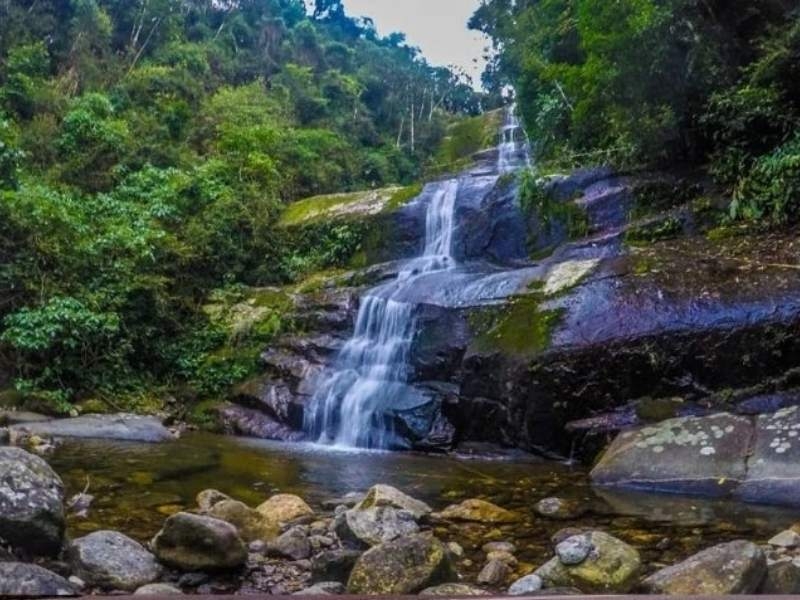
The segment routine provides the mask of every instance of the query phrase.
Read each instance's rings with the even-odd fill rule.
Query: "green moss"
[[[700,187],[684,181],[675,182],[659,180],[639,184],[634,191],[634,205],[628,220],[633,221],[683,205],[698,197],[701,191]]]
[[[384,209],[384,212],[391,212],[400,208],[405,205],[410,201],[417,197],[422,193],[424,186],[422,183],[417,183],[398,189],[392,196],[387,203]]]
[[[365,192],[352,192],[354,193],[327,195],[317,196],[297,201],[288,205],[281,217],[278,225],[285,226],[290,226],[312,221],[322,217],[331,211],[335,208],[355,203],[364,198]]]
[[[499,351],[507,354],[523,356],[533,356],[542,352],[550,346],[553,331],[560,322],[564,313],[564,309],[548,310],[541,310],[541,296],[537,294],[527,294],[510,299],[508,303],[502,306],[486,308],[470,316],[470,323],[476,335],[475,342],[477,349],[483,351]]]

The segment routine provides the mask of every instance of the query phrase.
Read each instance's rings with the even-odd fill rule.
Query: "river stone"
[[[117,532],[111,531],[97,531],[84,537],[73,540],[67,548],[66,557],[74,573],[90,586],[112,590],[133,591],[142,586],[153,582],[161,575],[162,569],[153,555],[137,542]]]
[[[268,555],[295,560],[301,560],[309,558],[312,553],[312,549],[311,544],[307,535],[301,528],[293,527],[268,544],[267,549]]]
[[[345,586],[339,582],[320,582],[293,594],[296,596],[303,596],[308,597],[330,595],[343,595],[346,590]]]
[[[37,565],[14,562],[1,562],[0,567],[0,597],[22,597],[73,596],[78,595],[78,591],[74,586],[61,576]]]
[[[542,579],[546,587],[575,587],[588,594],[617,593],[628,593],[636,583],[641,567],[641,560],[638,552],[632,547],[620,540],[603,532],[596,531],[580,536],[585,538],[592,548],[587,558],[578,565],[566,565],[556,556],[534,573]],[[564,541],[571,541],[571,537]]]
[[[451,580],[454,576],[445,548],[437,538],[423,534],[418,534],[405,537],[376,546],[369,550],[358,559],[349,578],[347,590],[351,594],[378,595],[402,595],[415,594],[422,590]]]
[[[461,583],[446,583],[440,585],[427,588],[419,593],[420,596],[444,596],[452,598],[475,596],[482,596],[490,594],[482,588]]]
[[[557,520],[569,520],[576,519],[586,513],[586,507],[581,502],[574,500],[570,500],[552,497],[554,498],[546,498],[538,502],[535,509],[538,514],[546,518]]]
[[[214,505],[225,500],[233,500],[229,496],[220,491],[213,489],[208,489],[200,492],[196,497],[196,501],[200,512],[205,513],[209,512]]]
[[[517,558],[512,554],[508,552],[499,550],[487,553],[487,561],[497,560],[503,562],[512,567],[515,567],[518,563]]]
[[[537,593],[543,588],[543,580],[537,574],[529,574],[515,581],[508,589],[508,594],[512,596],[534,595]]]
[[[363,499],[355,508],[361,510],[377,507],[389,506],[400,510],[404,510],[412,514],[417,521],[431,514],[432,510],[427,504],[421,501],[417,500],[395,488],[387,485],[379,484],[371,488]]]
[[[637,430],[621,433],[603,455],[590,475],[594,483],[601,486],[617,486],[665,492],[700,494],[708,496],[727,495],[743,481],[747,472],[746,461],[752,430],[751,422],[748,418],[723,413],[705,417],[689,417],[673,419]]]
[[[216,518],[186,513],[177,513],[166,520],[162,529],[154,538],[151,545],[157,557],[164,563],[179,570],[190,572],[195,571],[208,571],[234,569],[243,565],[247,559],[247,548],[233,525]]]
[[[281,531],[278,523],[269,519],[259,512],[236,500],[227,499],[216,503],[207,511],[208,515],[227,522],[235,526],[243,540],[248,543],[259,540],[266,541],[274,539]]]
[[[134,595],[141,596],[154,596],[177,595],[183,595],[183,591],[178,588],[168,584],[162,583],[154,583],[145,585],[135,590]]]
[[[568,538],[556,545],[556,553],[562,564],[569,566],[579,565],[586,560],[594,548],[593,547],[590,536],[582,535],[577,535]]]
[[[351,572],[355,564],[362,553],[355,550],[342,549],[340,550],[332,550],[323,552],[313,557],[312,562],[312,581],[335,581],[343,583],[347,583]]]
[[[419,527],[412,513],[387,506],[370,508],[361,510],[357,508],[351,509],[336,517],[335,524],[335,530],[341,541],[347,545],[354,547],[364,547],[375,546],[405,536],[419,532]]]
[[[63,482],[44,460],[19,448],[0,448],[0,537],[17,549],[37,555],[53,555],[58,553],[61,548],[65,524],[63,503],[64,499]]]
[[[494,587],[498,587],[504,584],[513,571],[507,562],[501,560],[493,559],[488,561],[480,572],[477,577],[477,583]]]
[[[263,515],[272,521],[280,523],[288,523],[304,517],[313,516],[314,512],[303,499],[295,495],[289,494],[277,494],[258,506],[256,510]]]
[[[176,436],[166,428],[158,418],[128,414],[115,414],[113,415],[88,415],[67,419],[58,419],[44,422],[28,423],[12,427],[12,432],[18,432],[47,437],[86,438],[93,439],[104,439],[153,443],[171,441]]]
[[[449,506],[442,511],[436,514],[436,517],[444,520],[474,522],[491,524],[512,523],[520,520],[519,515],[483,500],[477,499],[468,499],[459,504]]]
[[[774,413],[757,417],[752,454],[749,458],[747,476],[735,494],[747,502],[795,505],[800,505],[800,430],[800,407],[794,406]]]
[[[769,540],[768,544],[775,547],[792,549],[800,546],[800,534],[790,528],[778,534]]]
[[[715,546],[699,553],[680,563],[658,571],[644,580],[641,585],[648,593],[672,595],[697,596],[716,596],[734,594],[751,594],[756,592],[767,574],[766,558],[763,551],[756,545],[748,541],[739,540]]]
[[[494,541],[492,542],[488,542],[481,547],[482,551],[487,554],[494,552],[506,552],[513,555],[516,551],[516,546],[512,543],[504,541]]]
[[[796,595],[800,594],[800,566],[791,560],[787,559],[769,565],[767,569],[767,574],[759,593],[763,594],[784,595]]]

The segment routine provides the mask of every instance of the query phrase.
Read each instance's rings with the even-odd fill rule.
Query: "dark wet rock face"
[[[0,538],[22,552],[35,555],[53,555],[58,553],[61,548],[65,524],[63,507],[64,495],[63,483],[56,473],[40,458],[17,448],[0,448]]]
[[[218,413],[220,421],[225,431],[231,434],[273,440],[292,442],[302,441],[305,437],[303,433],[277,421],[273,418],[261,411],[233,404],[219,406]]]

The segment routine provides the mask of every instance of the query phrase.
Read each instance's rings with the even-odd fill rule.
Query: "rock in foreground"
[[[72,584],[59,575],[36,565],[12,562],[7,563],[0,563],[0,597],[26,597],[71,596],[77,595],[77,591]]]
[[[313,516],[314,512],[303,499],[295,495],[289,494],[277,494],[258,506],[256,510],[270,520],[277,523],[288,523],[303,517]]]
[[[452,569],[447,557],[446,550],[440,541],[430,536],[419,534],[402,538],[374,547],[359,558],[350,576],[347,589],[350,594],[381,595],[404,595],[417,593],[424,589],[448,582],[453,576]]]
[[[18,448],[0,448],[0,537],[16,548],[35,555],[52,555],[58,553],[61,548],[65,524],[63,504],[64,497],[63,482],[44,460]]]
[[[162,570],[155,557],[137,542],[119,533],[111,531],[98,531],[73,541],[67,549],[67,559],[74,573],[90,586],[111,590],[134,591],[140,587],[153,582],[161,575]]]
[[[603,532],[596,531],[567,538],[559,544],[560,554],[538,569],[536,573],[542,580],[546,588],[574,587],[587,594],[628,593],[636,583],[641,567],[640,555],[635,549],[618,539]],[[566,557],[570,565],[563,562]]]
[[[436,517],[443,520],[473,522],[491,524],[512,523],[520,520],[519,515],[495,505],[489,502],[478,499],[466,500],[459,504],[449,506],[442,511],[436,514]]]
[[[414,519],[419,520],[431,514],[432,510],[427,504],[412,497],[391,486],[379,484],[372,487],[356,508],[363,510],[375,507],[389,506],[398,509],[407,511],[413,515]]]
[[[177,513],[166,520],[163,528],[150,543],[156,555],[163,563],[182,571],[213,571],[233,569],[243,566],[247,559],[247,550],[235,527],[227,522],[215,518],[185,513]]]
[[[648,593],[687,596],[717,596],[735,594],[751,594],[756,592],[764,580],[767,573],[767,567],[765,555],[759,547],[749,541],[734,541],[707,549],[676,565],[660,570],[644,580],[642,586]]]

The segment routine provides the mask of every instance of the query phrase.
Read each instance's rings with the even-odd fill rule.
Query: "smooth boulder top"
[[[63,503],[64,499],[63,482],[44,460],[19,448],[7,447],[0,449],[0,537],[16,548],[35,555],[52,555],[58,553],[61,547],[65,523]]]
[[[410,512],[416,519],[420,519],[429,515],[432,511],[431,507],[425,503],[412,497],[393,487],[387,485],[379,484],[372,487],[361,501],[355,508],[361,510],[375,507],[388,506]]]
[[[487,501],[476,499],[468,499],[458,504],[452,505],[447,507],[439,513],[435,513],[435,517],[442,520],[471,522],[500,524],[505,523],[513,523],[521,520],[520,516],[512,512]]]
[[[88,415],[67,419],[58,419],[47,421],[23,423],[10,428],[12,432],[50,437],[64,438],[102,439],[153,443],[169,441],[175,439],[175,435],[162,424],[161,420],[155,417],[126,414],[116,414],[114,415]]]
[[[134,591],[143,586],[154,582],[162,574],[162,569],[153,555],[137,542],[117,532],[111,531],[99,531],[72,541],[67,550],[67,559],[76,575],[91,586],[112,590]]]
[[[733,496],[747,502],[793,506],[800,506],[800,407],[793,406],[772,414],[750,417],[723,413],[702,417],[684,417],[621,433],[606,451],[590,474],[595,485],[680,494],[692,494],[716,497]]]
[[[177,513],[166,520],[162,529],[152,540],[151,547],[160,561],[174,568],[185,571],[216,571],[236,569],[244,565],[247,559],[247,549],[235,526],[216,518],[188,513]]]

